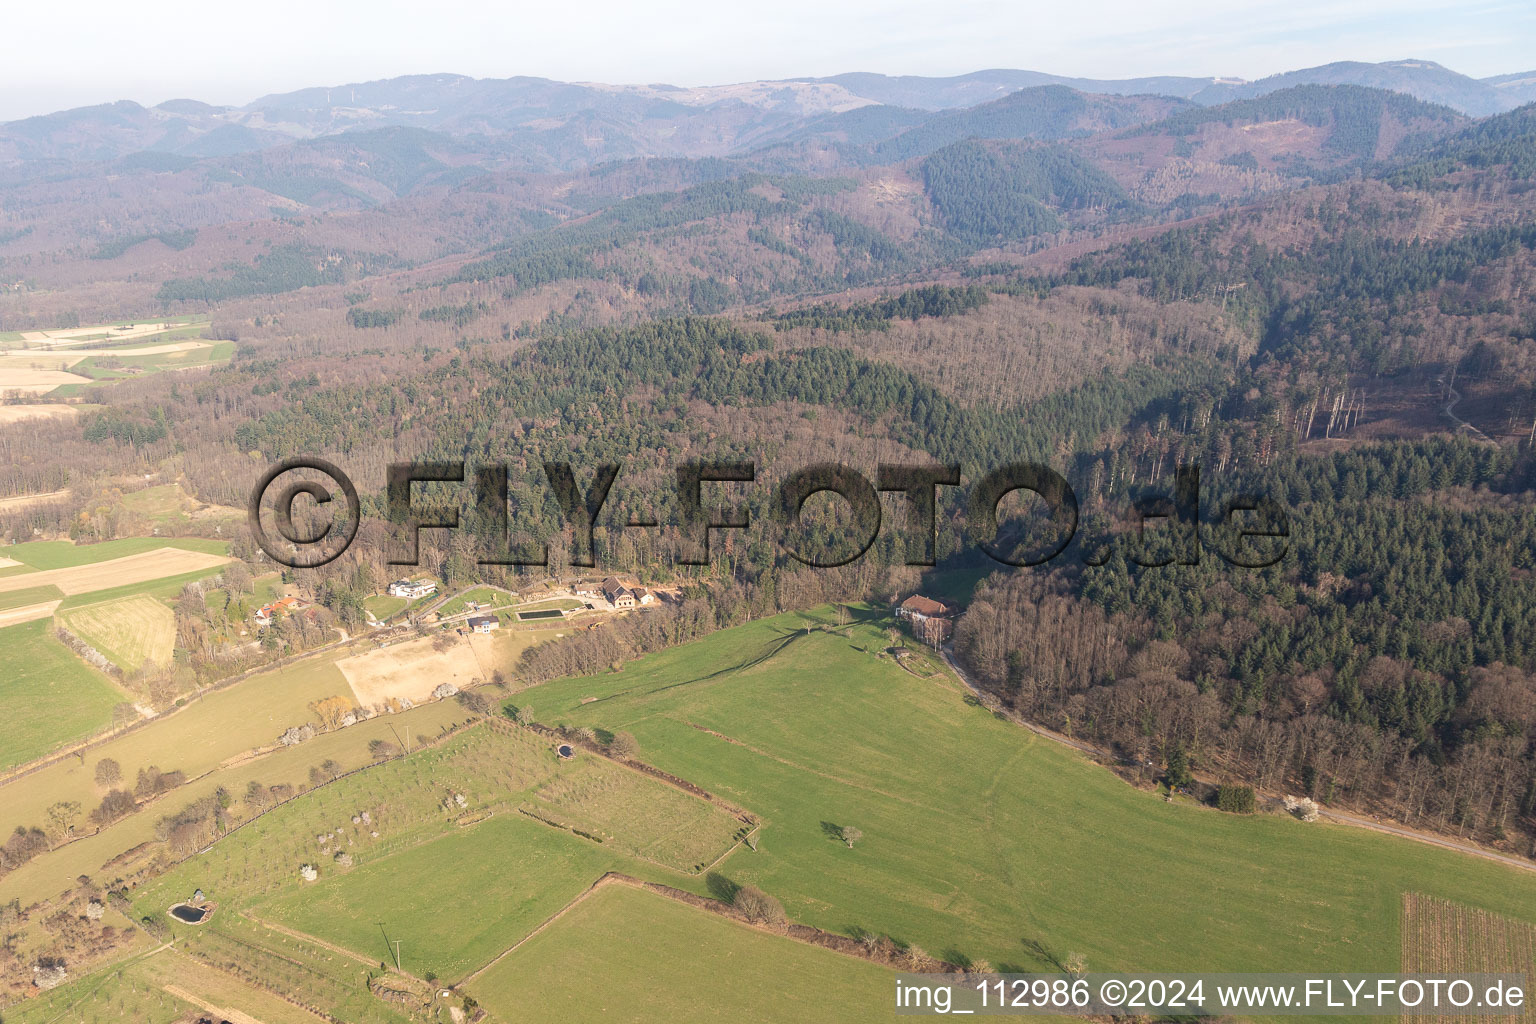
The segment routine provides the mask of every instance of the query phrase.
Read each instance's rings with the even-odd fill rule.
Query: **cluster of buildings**
[[[308,605],[297,597],[287,596],[278,599],[258,609],[254,615],[255,624],[260,628],[266,628],[277,616],[295,613]]]
[[[603,598],[615,609],[623,610],[653,604],[658,600],[657,595],[645,587],[627,582],[616,576],[611,576],[599,583],[591,582],[577,583],[574,592],[578,598]]]

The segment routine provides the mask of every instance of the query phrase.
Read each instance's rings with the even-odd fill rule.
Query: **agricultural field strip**
[[[81,408],[75,405],[53,404],[28,404],[24,405],[0,405],[0,425],[4,425],[36,419],[70,418],[79,414]]]
[[[34,369],[21,367],[9,367],[0,362],[0,392],[13,391],[42,394],[66,384],[80,384],[89,383],[92,378],[61,370]]]
[[[1402,970],[1405,974],[1442,975],[1457,973],[1524,974],[1529,979],[1536,976],[1536,928],[1524,922],[1448,900],[1405,891],[1401,903]],[[1507,1024],[1536,1019],[1536,1009],[1528,1005],[1522,1014],[1482,1018]],[[1427,1024],[1453,1024],[1458,1018],[1446,1015],[1433,1015],[1422,1018]]]
[[[75,606],[59,614],[60,623],[106,656],[121,669],[132,673],[150,662],[163,666],[171,664],[176,635],[174,611],[166,604],[147,595],[137,595],[99,603]]]
[[[127,728],[51,752],[44,757],[0,774],[0,788],[41,771],[51,768],[84,750],[98,748],[120,740],[142,738],[150,731],[157,733],[176,718],[202,708],[205,699],[233,698],[237,691],[243,696],[245,691],[237,689],[243,684],[255,681],[269,682],[272,675],[289,671],[310,664],[325,664],[323,656],[353,641],[339,640],[329,645],[306,652],[290,662],[267,666],[255,671],[222,681],[197,692],[184,702],[162,712],[153,718],[136,722]],[[193,780],[230,765],[239,764],[283,749],[274,739],[232,754],[216,765],[203,769]]]
[[[0,592],[46,585],[56,586],[67,596],[147,582],[180,574],[215,568],[231,561],[230,557],[177,548],[166,547],[99,562],[0,577]]]
[[[95,356],[146,356],[215,348],[214,342],[198,341],[183,341],[154,345],[114,348],[70,348],[46,351],[26,350],[0,350],[0,361],[24,362],[30,359],[59,360],[79,360]]]
[[[147,338],[160,334],[199,326],[199,321],[177,322],[168,321],[142,324],[122,325],[106,324],[53,330],[21,332],[19,343],[59,347],[90,341],[106,339],[120,339],[125,340]]]
[[[51,616],[62,602],[61,599],[7,610],[0,610],[0,628],[24,623]]]

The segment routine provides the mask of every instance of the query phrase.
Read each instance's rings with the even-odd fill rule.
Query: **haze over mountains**
[[[1069,77],[1022,70],[986,70],[949,78],[852,73],[827,77],[694,88],[559,82],[538,78],[476,79],[454,75],[422,75],[270,95],[240,107],[218,107],[189,99],[172,100],[149,108],[124,100],[0,124],[0,165],[17,169],[29,164],[113,160],[141,152],[194,158],[225,157],[343,133],[392,128],[422,129],[470,141],[472,149],[495,152],[533,168],[565,168],[632,156],[681,155],[700,156],[742,153],[793,135],[821,119],[858,110],[863,123],[881,120],[898,130],[924,121],[923,114],[978,106],[1030,88],[1057,84],[1085,94],[1167,97],[1207,107],[1303,85],[1353,85],[1395,91],[1475,117],[1498,113],[1536,99],[1536,70],[1473,80],[1430,61],[1406,60],[1379,64],[1340,62],[1251,81],[1170,76],[1112,81]]]

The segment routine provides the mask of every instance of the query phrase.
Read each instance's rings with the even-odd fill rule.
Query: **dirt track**
[[[388,698],[406,698],[417,704],[429,701],[435,688],[446,681],[462,688],[488,679],[493,661],[491,657],[492,635],[474,634],[467,638],[454,637],[454,645],[444,651],[435,650],[437,637],[426,637],[407,641],[339,660],[336,664],[351,687],[359,705],[365,707],[384,704]]]

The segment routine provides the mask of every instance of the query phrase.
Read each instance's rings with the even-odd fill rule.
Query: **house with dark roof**
[[[603,592],[605,597],[614,608],[625,609],[636,607],[636,598],[634,592],[617,577],[613,576],[606,579],[603,584]]]

